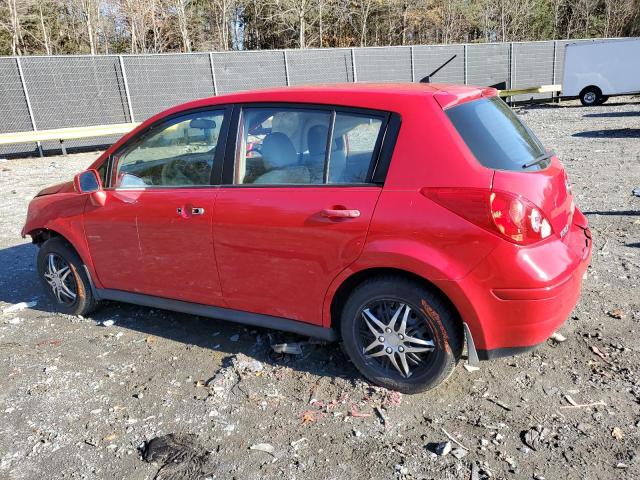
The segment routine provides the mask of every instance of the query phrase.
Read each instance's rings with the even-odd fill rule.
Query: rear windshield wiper
[[[525,169],[538,164],[550,158],[555,154],[553,151],[549,151],[537,157],[533,160],[529,162],[522,165],[522,168]]]

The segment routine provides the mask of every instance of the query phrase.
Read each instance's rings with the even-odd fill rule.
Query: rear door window
[[[331,108],[307,108],[296,105],[278,107],[244,107],[240,115],[233,184],[289,185],[322,184],[362,184],[371,182],[371,176],[379,152],[386,115],[338,111]]]
[[[524,166],[546,154],[543,145],[535,135],[517,116],[504,101],[497,97],[491,97],[468,102],[449,108],[445,112],[452,123],[478,161],[484,166],[493,169],[522,171]],[[534,169],[542,169],[547,167],[551,160],[547,159],[527,168]]]

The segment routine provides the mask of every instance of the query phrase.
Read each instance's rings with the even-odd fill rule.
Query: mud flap
[[[467,361],[469,365],[473,366],[478,367],[480,363],[476,348],[469,328],[467,323],[463,323],[464,330],[466,342],[468,359]]]

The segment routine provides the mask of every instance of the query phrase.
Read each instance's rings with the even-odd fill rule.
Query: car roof
[[[423,83],[372,83],[361,82],[318,85],[307,85],[271,88],[258,90],[251,90],[203,98],[171,107],[152,116],[126,134],[106,152],[110,152],[116,150],[127,141],[151,125],[164,120],[167,116],[178,115],[189,110],[220,105],[251,103],[277,103],[320,104],[395,112],[400,113],[423,108],[422,100],[430,96],[434,98],[443,109],[468,101],[497,94],[497,90],[487,87],[451,84]]]
[[[275,103],[284,102],[325,104],[375,109],[392,110],[388,107],[395,105],[400,108],[402,104],[410,104],[421,97],[434,96],[443,109],[459,103],[484,96],[496,95],[496,90],[492,88],[465,85],[426,83],[363,83],[349,83],[291,86],[252,90],[219,95],[192,101],[169,109],[155,116],[154,120],[185,110],[202,107],[235,103],[270,102]]]

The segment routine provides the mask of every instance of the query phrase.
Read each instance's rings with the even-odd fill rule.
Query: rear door
[[[229,118],[224,108],[193,111],[178,115],[152,128],[135,139],[114,155],[105,205],[97,207],[89,205],[85,213],[85,228],[87,240],[100,282],[106,288],[213,305],[222,305],[221,290],[213,248],[212,219],[218,186],[211,183],[219,183],[224,149],[226,134]]]
[[[390,117],[385,113],[335,110],[329,107],[292,105],[245,105],[236,112],[237,142],[229,147],[225,169],[225,182],[218,194],[213,225],[215,247],[225,303],[231,308],[320,324],[324,297],[329,285],[339,272],[356,260],[362,250],[371,218],[382,186],[373,182],[375,166],[380,157],[382,139]]]

